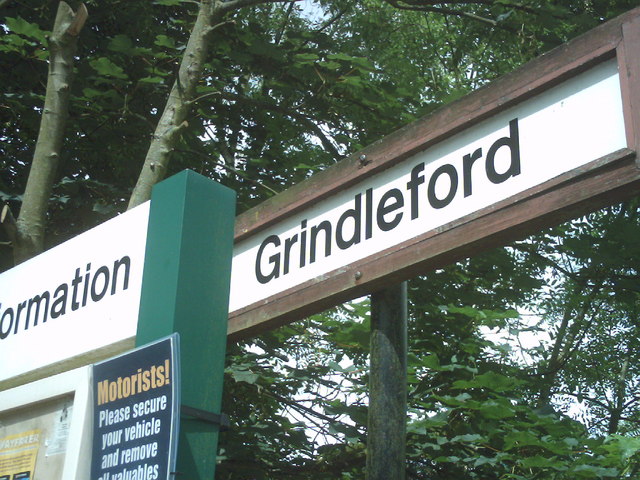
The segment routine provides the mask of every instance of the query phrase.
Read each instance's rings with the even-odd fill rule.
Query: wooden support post
[[[405,476],[405,452],[407,393],[407,283],[403,283],[372,294],[371,299],[371,330],[370,393],[369,402],[366,475],[368,480],[403,480]]]

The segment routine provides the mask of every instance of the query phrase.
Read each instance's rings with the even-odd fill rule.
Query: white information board
[[[136,332],[145,250],[149,206],[147,202],[1,274],[0,281],[0,381],[4,380],[134,337]]]

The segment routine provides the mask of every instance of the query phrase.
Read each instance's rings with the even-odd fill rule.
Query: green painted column
[[[152,194],[136,345],[142,345],[175,332],[180,333],[181,367],[181,405],[220,414],[227,329],[229,291],[235,215],[235,192],[191,171],[184,171],[156,185]],[[210,480],[214,478],[218,436],[218,426],[200,421],[181,419],[176,480]]]

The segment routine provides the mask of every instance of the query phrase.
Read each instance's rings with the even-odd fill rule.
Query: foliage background
[[[410,281],[408,477],[420,479],[458,478],[513,479],[639,478],[638,428],[638,292],[639,230],[637,201],[606,209]],[[406,124],[508,72],[553,47],[635,6],[635,1],[484,1],[450,2],[359,0],[266,3],[235,11],[217,28],[194,106],[173,153],[169,175],[188,167],[237,190],[241,212]],[[363,299],[229,348],[224,409],[232,418],[232,429],[222,437],[218,479],[362,478],[365,460],[369,321],[367,299]],[[197,2],[182,0],[88,2],[89,22],[81,34],[66,137],[47,217],[47,246],[58,243],[124,210],[175,74],[197,10]],[[47,37],[58,3],[39,0],[0,1],[0,197],[18,214],[36,140],[46,86]],[[0,246],[1,270],[11,266],[11,246]]]

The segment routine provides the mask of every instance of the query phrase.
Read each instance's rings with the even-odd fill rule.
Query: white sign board
[[[48,365],[81,355],[135,336],[136,332],[144,261],[149,206],[147,202],[56,247],[0,275],[0,382]]]
[[[626,146],[620,83],[616,60],[611,60],[492,117],[424,151],[237,244],[234,253],[231,283],[230,312],[249,306],[309,280],[320,277],[363,258],[374,256],[387,249],[540,184]]]
[[[334,195],[236,244],[234,249],[229,310],[231,314],[313,279],[319,279],[362,259],[378,257],[384,251],[527,190],[627,146],[619,73],[616,60],[610,60],[497,114]],[[148,202],[0,275],[0,382],[13,377],[135,337],[142,279],[149,208]]]

